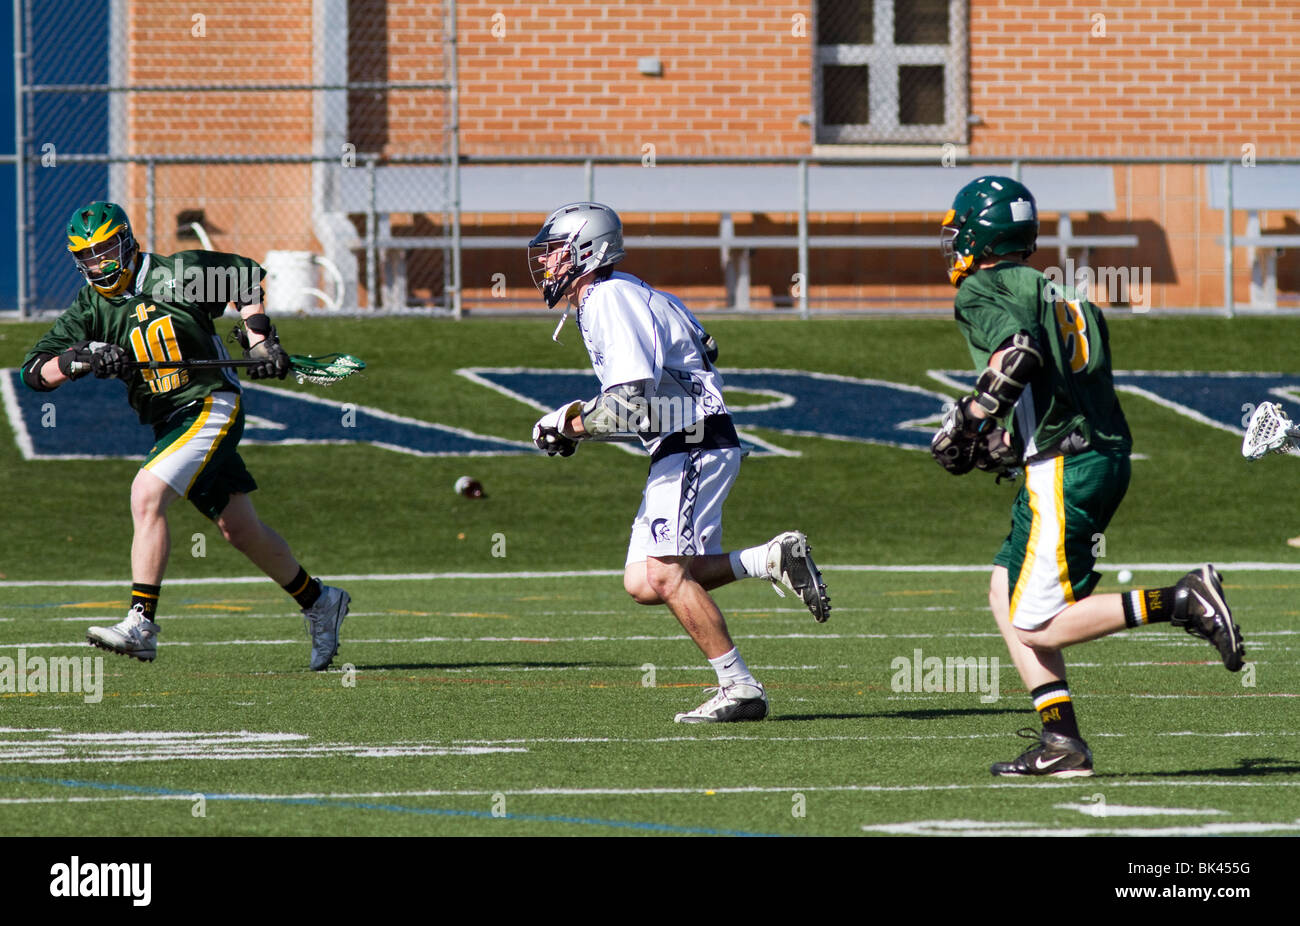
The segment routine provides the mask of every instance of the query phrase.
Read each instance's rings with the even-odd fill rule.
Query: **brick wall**
[[[549,4],[460,0],[458,20],[461,146],[466,154],[614,154],[640,157],[653,144],[655,155],[810,155],[814,35],[812,0],[779,4],[761,0],[570,0]],[[1300,7],[1289,0],[1126,0],[1086,5],[1065,0],[971,0],[970,51],[971,154],[1241,156],[1245,144],[1259,157],[1300,152],[1300,110],[1290,100],[1300,79]],[[311,80],[311,0],[262,3],[214,0],[204,5],[206,37],[191,37],[193,12],[162,0],[132,0],[130,60],[132,81]],[[1075,218],[1078,233],[1138,233],[1143,243],[1136,252],[1094,253],[1094,263],[1151,266],[1156,287],[1153,305],[1216,305],[1223,299],[1222,215],[1208,208],[1202,167],[1115,167],[1117,208],[1111,215]],[[131,151],[308,151],[312,135],[308,94],[218,95],[196,100],[135,94],[130,105]],[[271,246],[313,248],[306,169],[178,168],[159,175],[159,224],[165,230],[177,208],[205,208],[224,235],[216,244],[260,253]],[[441,5],[405,0],[350,0],[349,78],[353,80],[441,80],[444,74]],[[950,298],[936,254],[814,251],[810,295],[883,304]],[[349,133],[361,150],[424,154],[445,150],[443,96],[437,92],[383,91],[350,94]],[[632,254],[627,267],[706,305],[722,298],[718,255],[705,251]],[[939,215],[814,216],[814,232],[931,233]],[[512,297],[530,287],[519,255],[470,253],[466,257],[465,285],[486,298],[493,273],[505,272]],[[788,298],[794,254],[764,250],[754,257],[755,298]],[[467,233],[531,233],[541,216],[467,216]],[[715,225],[713,217],[631,216],[629,233]],[[736,215],[738,233],[792,231],[793,215]],[[428,217],[394,216],[395,232],[433,233]],[[1300,279],[1300,255],[1286,254],[1278,263],[1283,284]],[[1265,229],[1295,228],[1295,215],[1269,211],[1261,216]],[[1239,252],[1235,295],[1244,301],[1249,287],[1245,253]],[[650,78],[636,71],[642,57],[659,57],[664,75]],[[131,196],[137,208],[143,190],[142,171],[131,172]],[[439,283],[412,278],[434,294]]]
[[[241,0],[210,0],[196,6],[157,0],[130,0],[128,16],[128,83],[137,84],[311,83],[311,0],[279,0],[274,4]],[[260,258],[272,248],[316,249],[310,221],[310,169],[299,165],[159,166],[156,179],[157,236],[146,245],[162,253],[199,245],[193,240],[176,237],[176,216],[181,210],[203,209],[214,247]],[[304,92],[260,93],[133,93],[127,98],[128,152],[135,154],[249,154],[310,153],[312,129],[311,96]],[[134,166],[128,171],[127,209],[142,237],[147,237],[145,217],[146,172]]]

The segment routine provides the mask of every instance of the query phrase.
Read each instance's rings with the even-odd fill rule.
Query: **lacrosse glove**
[[[248,331],[263,335],[263,339],[255,345],[250,346],[250,340],[246,331],[237,325],[230,336],[244,349],[244,358],[256,362],[247,368],[249,378],[255,380],[266,378],[274,378],[285,379],[290,369],[289,356],[280,343],[275,328],[264,315],[252,315],[244,323]]]

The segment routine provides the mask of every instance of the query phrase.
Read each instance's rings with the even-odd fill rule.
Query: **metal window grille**
[[[966,143],[968,106],[968,0],[818,0],[816,7],[817,45],[814,74],[814,95],[816,106],[816,139],[818,143]]]

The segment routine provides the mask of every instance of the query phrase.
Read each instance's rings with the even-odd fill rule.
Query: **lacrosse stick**
[[[1265,401],[1257,407],[1246,428],[1242,446],[1242,456],[1249,460],[1258,460],[1270,452],[1296,455],[1300,455],[1300,449],[1294,441],[1300,438],[1300,428],[1296,427],[1287,414],[1277,404]]]
[[[355,356],[335,353],[319,357],[289,355],[290,372],[299,383],[308,382],[323,386],[328,386],[366,368],[366,363]],[[248,359],[202,359],[175,361],[135,361],[128,364],[132,369],[165,370],[246,367],[264,362]]]

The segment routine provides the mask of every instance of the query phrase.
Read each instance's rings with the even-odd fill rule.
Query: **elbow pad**
[[[23,367],[21,376],[24,382],[31,389],[38,392],[52,392],[55,387],[48,385],[41,375],[40,371],[44,364],[54,356],[53,354],[39,354]]]
[[[1002,418],[1013,408],[1028,383],[1043,366],[1041,347],[1033,338],[1023,332],[1015,334],[1011,344],[1002,357],[1000,370],[987,366],[976,382],[976,401],[992,418]]]
[[[592,438],[601,438],[617,433],[629,433],[638,434],[649,430],[649,408],[646,395],[649,379],[615,385],[584,404],[581,413],[583,428]]]

